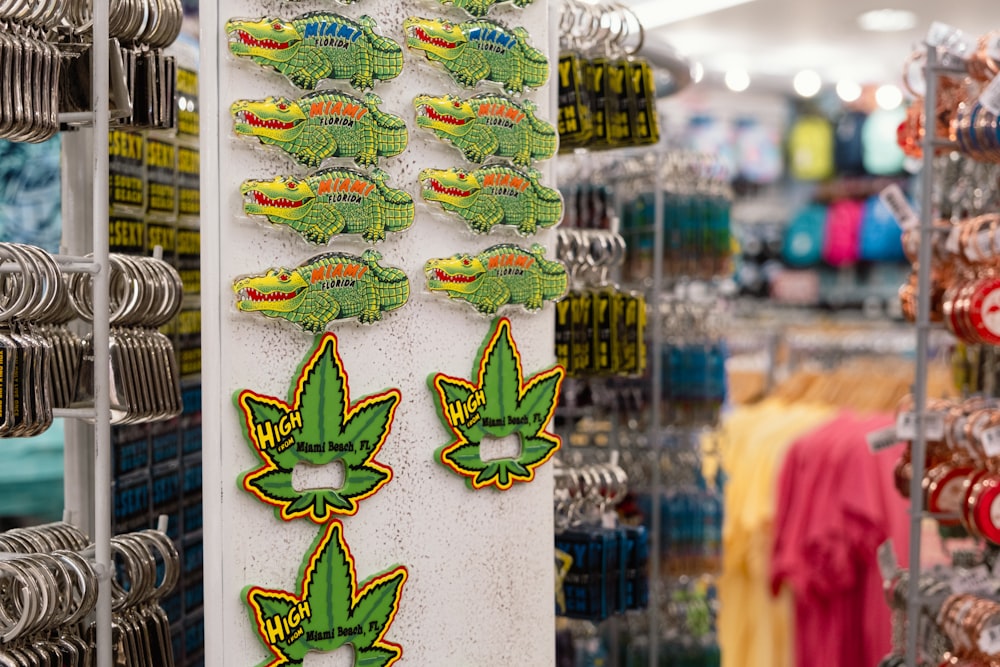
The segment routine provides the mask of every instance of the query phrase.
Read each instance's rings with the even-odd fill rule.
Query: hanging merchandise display
[[[492,165],[471,171],[454,168],[447,170],[426,169],[420,173],[421,193],[425,201],[438,203],[445,211],[456,214],[464,220],[472,231],[481,234],[490,233],[496,225],[514,227],[523,236],[533,235],[541,228],[552,227],[561,221],[563,213],[563,200],[559,192],[540,184],[541,173],[533,170],[521,171],[512,167]]]
[[[497,320],[481,352],[475,384],[462,378],[454,378],[439,373],[429,379],[438,400],[440,417],[455,436],[455,441],[437,450],[436,459],[455,473],[464,477],[474,491],[493,485],[500,490],[508,490],[517,482],[530,482],[534,480],[536,469],[548,461],[561,447],[561,439],[547,431],[555,410],[565,372],[560,366],[540,372],[525,381],[521,358],[511,332],[511,323],[507,318]],[[484,461],[482,449],[484,441],[507,438],[515,435],[519,442],[519,457]]]
[[[299,164],[313,168],[319,167],[327,158],[340,157],[353,159],[359,166],[373,166],[379,164],[379,158],[400,155],[407,146],[408,134],[405,122],[400,117],[381,111],[381,98],[369,93],[363,98],[335,91],[322,90],[306,94],[298,100],[270,97],[263,100],[240,100],[232,104],[231,113],[235,122],[234,129],[237,136],[256,137],[262,145],[278,147]]]
[[[549,61],[543,53],[531,45],[529,33],[522,27],[509,28],[495,21],[483,19],[461,23],[453,23],[446,19],[410,17],[403,23],[407,47],[423,53],[428,61],[439,64],[461,86],[473,88],[485,80],[501,84],[505,91],[512,94],[522,94],[526,88],[537,89],[545,85],[549,76]]]
[[[353,645],[355,666],[387,667],[395,663],[404,653],[400,646],[384,641],[384,636],[398,612],[403,585],[408,577],[407,568],[400,566],[359,584],[355,562],[343,534],[343,524],[333,520],[320,534],[304,558],[298,577],[298,594],[252,586],[244,591],[247,607],[260,639],[275,658],[259,663],[270,667],[302,665],[309,653],[328,653],[346,644]]]
[[[643,29],[632,10],[622,5],[604,5],[570,0],[565,3],[560,26],[562,51],[559,61],[559,124],[560,150],[567,151],[582,148],[598,150],[651,145],[659,142],[659,118],[656,106],[656,92],[652,68],[647,61],[636,56],[644,41]]]
[[[383,313],[401,308],[410,297],[409,279],[400,269],[378,265],[382,254],[367,249],[360,257],[340,252],[327,253],[308,259],[294,269],[275,268],[263,274],[239,278],[232,285],[237,297],[236,308],[244,312],[258,312],[267,317],[284,319],[309,332],[320,333],[334,320],[357,317],[363,324],[381,320]]]
[[[397,389],[370,396],[352,404],[344,365],[337,349],[337,338],[332,334],[325,334],[305,362],[292,386],[289,402],[245,390],[237,394],[236,401],[245,422],[246,436],[252,449],[263,465],[242,475],[241,486],[260,500],[275,507],[276,516],[286,521],[305,516],[316,523],[325,523],[335,514],[354,515],[358,509],[358,503],[378,492],[392,477],[392,470],[374,460],[390,433],[396,409],[401,399]],[[344,479],[337,488],[299,490],[294,483],[295,469],[303,467],[330,469],[335,464],[342,466]]]
[[[418,127],[431,130],[439,138],[454,145],[470,162],[481,164],[492,156],[510,159],[515,165],[530,167],[533,161],[549,159],[555,155],[558,142],[555,127],[536,116],[537,107],[529,100],[515,101],[503,95],[488,93],[465,99],[450,95],[436,97],[421,95],[414,99]]]
[[[272,225],[288,227],[308,242],[325,246],[334,236],[344,234],[360,234],[363,240],[372,243],[385,240],[387,232],[401,232],[410,228],[414,220],[414,204],[411,196],[402,190],[387,186],[388,173],[376,168],[369,174],[355,169],[331,167],[305,177],[290,176],[278,176],[271,180],[247,180],[241,186],[244,214],[266,218]]]
[[[363,15],[358,21],[330,12],[311,12],[288,20],[267,17],[255,20],[230,19],[226,25],[230,49],[234,55],[248,58],[261,66],[277,70],[299,88],[313,91],[322,80],[347,80],[354,89],[364,90],[373,87],[377,81],[386,81],[399,76],[403,67],[402,47],[392,40],[376,34],[377,27],[373,19]]]
[[[495,314],[502,306],[521,305],[529,311],[538,311],[546,301],[560,300],[567,292],[568,278],[566,268],[561,262],[545,259],[545,248],[534,243],[529,250],[513,244],[499,244],[474,255],[464,253],[445,258],[428,260],[424,267],[428,290],[442,292],[450,298],[467,302],[479,312],[488,315]]]

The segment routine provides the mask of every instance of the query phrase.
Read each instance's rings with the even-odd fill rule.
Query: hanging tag
[[[291,384],[288,401],[247,390],[237,393],[236,398],[248,444],[263,465],[242,474],[240,486],[262,502],[274,507],[276,516],[285,522],[304,517],[321,525],[336,515],[357,514],[359,503],[375,494],[392,479],[393,471],[375,460],[390,433],[401,397],[396,388],[352,403],[344,363],[338,351],[337,338],[329,333],[323,336],[301,367],[298,376]],[[343,472],[343,481],[335,488],[300,488],[293,480],[296,470],[331,466],[336,463]]]
[[[496,165],[470,171],[455,168],[447,170],[425,169],[419,175],[423,200],[438,203],[446,211],[457,214],[474,233],[487,234],[497,225],[513,227],[523,236],[534,235],[538,230],[553,227],[563,218],[563,201],[560,192],[540,184],[541,173],[535,170],[522,171],[511,167]]]
[[[586,86],[583,80],[582,56],[575,52],[564,52],[560,57],[558,65],[559,78],[558,95],[559,110],[558,127],[560,148],[564,150],[586,146],[593,133],[590,105],[586,98]]]
[[[594,373],[594,356],[593,293],[588,290],[570,292],[573,339],[572,347],[574,372],[579,375],[585,375]]]
[[[1000,456],[1000,427],[993,427],[983,431],[980,436],[980,442],[986,457],[990,458]]]
[[[614,292],[610,289],[599,289],[592,292],[592,305],[593,311],[592,318],[593,340],[592,344],[594,373],[598,375],[607,375],[613,372],[616,365],[614,358],[614,311],[613,307],[614,299]]]
[[[882,191],[879,196],[884,205],[888,208],[900,226],[904,231],[918,227],[920,223],[919,217],[910,205],[905,195],[900,187],[896,184],[892,184]]]
[[[632,79],[630,63],[625,59],[607,62],[606,71],[608,97],[607,118],[608,128],[607,135],[609,144],[613,146],[630,146],[635,144],[636,122],[638,111],[631,84]]]
[[[550,159],[557,151],[558,138],[554,127],[536,116],[536,105],[528,99],[518,102],[500,94],[484,94],[465,99],[449,95],[435,97],[422,94],[414,99],[418,127],[430,129],[442,140],[452,143],[470,162],[481,164],[493,156],[509,158],[515,165],[529,167],[533,161]]]
[[[961,245],[962,227],[959,225],[953,225],[948,235],[945,246],[947,252],[958,255],[961,251]]]
[[[567,374],[571,376],[575,375],[573,349],[573,325],[571,316],[573,299],[571,293],[565,298],[556,303],[555,312],[556,319],[555,330],[555,351],[557,364],[566,369]]]
[[[608,129],[609,129],[608,104],[609,92],[607,88],[607,76],[608,58],[591,58],[588,63],[586,80],[589,88],[589,97],[591,105],[591,116],[593,124],[593,136],[589,147],[594,149],[607,148],[610,144]]]
[[[991,81],[983,90],[978,101],[983,108],[995,115],[1000,115],[1000,75],[996,75]]]
[[[930,441],[939,441],[944,439],[945,431],[945,415],[940,412],[930,412],[925,415],[924,424],[926,439]],[[917,422],[916,413],[911,411],[900,413],[897,418],[896,433],[900,440],[914,440],[917,435]]]
[[[890,426],[867,434],[866,438],[869,448],[872,452],[878,452],[889,448],[903,440],[897,436],[896,426]]]
[[[993,625],[984,629],[979,637],[977,645],[980,651],[988,656],[993,656],[1000,655],[1000,625]]]
[[[378,163],[379,157],[397,156],[405,150],[408,140],[406,125],[402,118],[380,111],[381,98],[369,93],[363,99],[335,91],[316,91],[296,100],[270,97],[257,101],[240,100],[234,103],[231,108],[237,135],[257,138],[263,144],[280,148],[302,165],[313,168],[318,167],[326,158],[339,157],[354,159],[360,166],[372,166]]]
[[[248,58],[266,68],[277,70],[299,88],[313,90],[323,80],[346,80],[355,88],[361,90],[372,88],[377,81],[385,81],[398,77],[403,67],[402,47],[394,41],[376,34],[376,23],[370,16],[363,16],[357,21],[331,12],[319,11],[304,14],[290,20],[279,18],[263,18],[255,20],[231,19],[225,25],[230,50],[234,55]]]
[[[247,215],[265,217],[271,224],[290,228],[307,241],[314,244],[327,244],[335,234],[360,234],[365,241],[374,242],[385,240],[387,232],[400,232],[410,228],[414,219],[414,201],[405,191],[391,188],[386,185],[387,173],[376,168],[369,174],[357,170],[344,168],[328,168],[306,177],[279,176],[269,181],[248,180],[241,185],[244,211]]]
[[[428,379],[437,399],[439,413],[444,423],[455,437],[454,441],[438,449],[436,457],[441,464],[464,478],[471,489],[478,490],[491,486],[499,490],[508,490],[517,482],[533,482],[536,469],[548,461],[561,446],[560,438],[547,430],[555,411],[565,371],[559,366],[540,372],[526,380],[520,355],[511,333],[511,323],[507,318],[497,320],[481,351],[476,367],[477,376],[471,381],[438,373]],[[485,440],[513,437],[518,439],[520,447],[517,456],[484,461],[481,448]]]
[[[528,32],[522,27],[509,28],[499,23],[486,19],[457,23],[442,19],[409,17],[403,23],[407,47],[423,52],[428,60],[439,64],[461,85],[471,88],[483,81],[491,81],[501,84],[507,92],[519,94],[526,88],[537,89],[545,84],[549,75],[549,63],[544,54],[530,45]]]
[[[534,0],[437,0],[443,5],[451,5],[458,8],[463,9],[472,16],[477,17],[486,16],[491,8],[499,4],[510,3],[519,8],[524,8],[529,6]]]
[[[400,308],[408,301],[410,291],[409,281],[402,269],[380,266],[381,253],[367,249],[360,257],[338,252],[319,255],[309,259],[295,269],[276,268],[259,275],[242,278],[234,282],[233,290],[237,295],[237,309],[243,312],[257,312],[267,317],[284,319],[309,332],[321,333],[332,321],[356,317],[364,324],[381,320],[383,313]]]
[[[528,250],[513,244],[499,244],[476,255],[461,253],[448,258],[427,260],[424,268],[428,290],[445,293],[449,298],[469,302],[482,314],[493,315],[500,307],[510,304],[519,304],[529,311],[540,310],[546,301],[554,301],[563,297],[567,291],[568,278],[566,268],[561,262],[545,259],[545,248],[535,243]]]
[[[949,579],[949,583],[952,593],[957,594],[966,594],[983,593],[989,591],[995,587],[995,581],[992,576],[989,569],[986,565],[979,565],[971,568],[965,568],[957,570]]]
[[[645,330],[646,320],[646,306],[644,297],[637,293],[622,294],[623,302],[623,315],[621,319],[621,332],[619,336],[619,353],[620,359],[618,363],[619,373],[625,376],[641,375],[645,372],[646,360]]]
[[[304,558],[297,578],[297,590],[289,592],[248,585],[242,593],[251,619],[261,640],[274,657],[265,664],[301,667],[309,653],[330,653],[347,644],[353,645],[354,667],[394,664],[401,657],[404,649],[383,639],[398,614],[403,587],[409,576],[407,567],[399,566],[359,583],[355,560],[345,540],[341,521],[332,521],[318,536]]]
[[[636,59],[629,62],[630,76],[630,84],[635,102],[635,131],[634,142],[638,145],[650,145],[658,143],[660,138],[659,125],[659,116],[656,105],[656,95],[654,78],[652,70],[647,61],[643,59]]]

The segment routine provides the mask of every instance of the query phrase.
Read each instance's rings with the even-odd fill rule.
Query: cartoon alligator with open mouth
[[[379,266],[381,255],[373,250],[367,250],[359,257],[337,252],[315,256],[294,269],[278,268],[269,270],[263,275],[241,278],[234,283],[233,288],[237,296],[236,308],[244,312],[258,312],[270,318],[281,318],[293,323],[310,332],[320,333],[331,321],[356,317],[364,324],[381,320],[382,313],[400,308],[407,302],[410,293],[409,280],[403,271],[397,268]]]
[[[561,220],[563,212],[563,201],[560,193],[539,183],[539,173],[535,171],[523,172],[513,168],[499,165],[485,167],[471,172],[460,169],[438,170],[429,168],[418,175],[422,186],[422,195],[425,200],[439,203],[445,210],[456,213],[466,221],[472,230],[478,233],[487,233],[496,225],[516,226],[519,233],[527,235],[534,234],[539,227],[550,228]]]
[[[298,100],[270,97],[258,101],[240,100],[231,105],[231,113],[235,121],[234,129],[238,135],[257,137],[261,143],[279,147],[304,166],[316,168],[327,158],[338,157],[353,158],[360,166],[371,166],[378,163],[379,157],[397,156],[405,150],[408,140],[407,128],[403,118],[380,111],[381,98],[373,94],[367,94],[363,99],[335,91],[317,91],[305,95]]]
[[[423,95],[413,99],[418,127],[432,130],[438,137],[455,145],[470,162],[481,163],[491,156],[505,157],[522,166],[530,166],[532,160],[545,160],[554,156],[558,147],[558,135],[552,125],[535,117],[535,104],[528,100],[518,103],[502,95],[484,94],[465,99],[449,95],[435,97]]]
[[[497,23],[484,19],[456,24],[444,19],[431,19],[411,17],[403,21],[407,47],[422,51],[429,60],[440,63],[460,85],[474,88],[480,81],[487,80],[502,84],[507,92],[520,94],[526,88],[538,88],[545,84],[549,75],[549,63],[543,53],[528,44],[528,33],[521,27],[507,28]]]
[[[566,294],[568,283],[567,270],[561,262],[544,259],[544,247],[534,243],[529,251],[513,244],[500,244],[476,255],[458,254],[448,258],[428,260],[424,268],[428,289],[445,293],[451,298],[470,302],[479,312],[492,315],[502,306],[508,304],[521,304],[528,310],[539,310],[546,300],[557,300]]]
[[[289,20],[278,18],[264,18],[257,20],[229,20],[226,25],[230,49],[235,55],[246,57],[263,66],[276,69],[298,87],[311,90],[323,79],[348,80],[352,86],[361,90],[373,87],[376,81],[386,81],[399,76],[403,67],[402,47],[396,42],[375,33],[376,23],[371,17],[363,16],[357,21],[330,12],[311,12]]]
[[[377,168],[369,175],[355,169],[339,168],[327,168],[307,177],[279,176],[270,181],[248,180],[241,185],[241,193],[244,198],[244,210],[247,215],[265,216],[272,224],[288,226],[310,243],[326,245],[335,234],[360,234],[365,241],[374,242],[384,240],[387,232],[399,232],[409,228],[414,221],[414,201],[406,192],[388,187],[385,182],[388,175]]]

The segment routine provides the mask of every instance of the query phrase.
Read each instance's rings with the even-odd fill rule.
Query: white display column
[[[554,664],[554,608],[552,463],[540,467],[534,480],[501,492],[491,488],[474,491],[435,459],[435,451],[453,438],[439,417],[428,378],[436,373],[475,380],[473,369],[493,322],[470,307],[427,291],[423,268],[428,259],[482,251],[496,243],[543,244],[554,259],[555,236],[550,229],[528,240],[512,234],[474,235],[458,220],[421,201],[418,174],[424,168],[471,167],[456,149],[416,126],[413,98],[419,94],[468,96],[501,89],[484,83],[476,90],[463,89],[419,52],[405,48],[404,18],[415,16],[470,20],[464,13],[430,0],[360,0],[356,3],[221,0],[202,4],[201,115],[202,119],[204,460],[206,663],[214,667],[265,664],[272,658],[259,639],[241,592],[248,585],[294,592],[300,564],[324,526],[302,519],[286,522],[239,486],[239,475],[261,464],[247,443],[234,397],[243,388],[285,400],[301,364],[318,340],[282,320],[236,311],[233,279],[275,267],[294,267],[326,250],[360,255],[373,246],[382,256],[381,265],[401,268],[410,279],[410,302],[368,326],[354,318],[331,323],[349,380],[352,401],[395,387],[402,397],[378,461],[392,469],[393,479],[343,521],[345,539],[353,554],[359,581],[401,565],[409,570],[397,616],[384,638],[404,649],[400,665],[439,667],[545,666]],[[289,231],[244,217],[240,187],[242,181],[312,173],[277,150],[235,135],[229,106],[236,100],[283,96],[294,99],[304,94],[279,74],[230,55],[224,25],[229,18],[292,17],[316,10],[332,11],[356,20],[364,14],[375,19],[379,33],[403,45],[404,67],[400,77],[374,85],[383,111],[402,117],[408,125],[409,146],[400,156],[379,159],[392,187],[406,190],[417,204],[414,226],[372,246],[357,236],[336,237],[324,248],[310,245]],[[493,8],[489,18],[529,30],[531,43],[552,60],[550,85],[521,97],[537,102],[539,118],[555,123],[551,89],[556,73],[554,43],[559,9],[547,0],[536,0],[524,10],[507,3]],[[541,312],[530,313],[520,306],[505,311],[527,375],[553,366],[553,306],[548,303]],[[309,654],[305,665],[353,665],[349,647],[331,654]],[[320,86],[363,96],[343,82],[324,82]],[[547,185],[554,187],[552,162],[539,163]],[[355,168],[351,160],[335,159],[323,165]]]

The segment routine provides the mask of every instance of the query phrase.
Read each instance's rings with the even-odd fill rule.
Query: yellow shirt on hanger
[[[793,609],[790,593],[784,590],[776,599],[770,591],[770,556],[772,547],[777,478],[784,456],[792,442],[831,419],[837,411],[827,406],[788,403],[779,399],[772,399],[753,406],[739,408],[724,421],[719,439],[723,468],[727,476],[723,536],[723,570],[718,586],[720,603],[719,642],[722,654],[722,667],[792,667]]]

